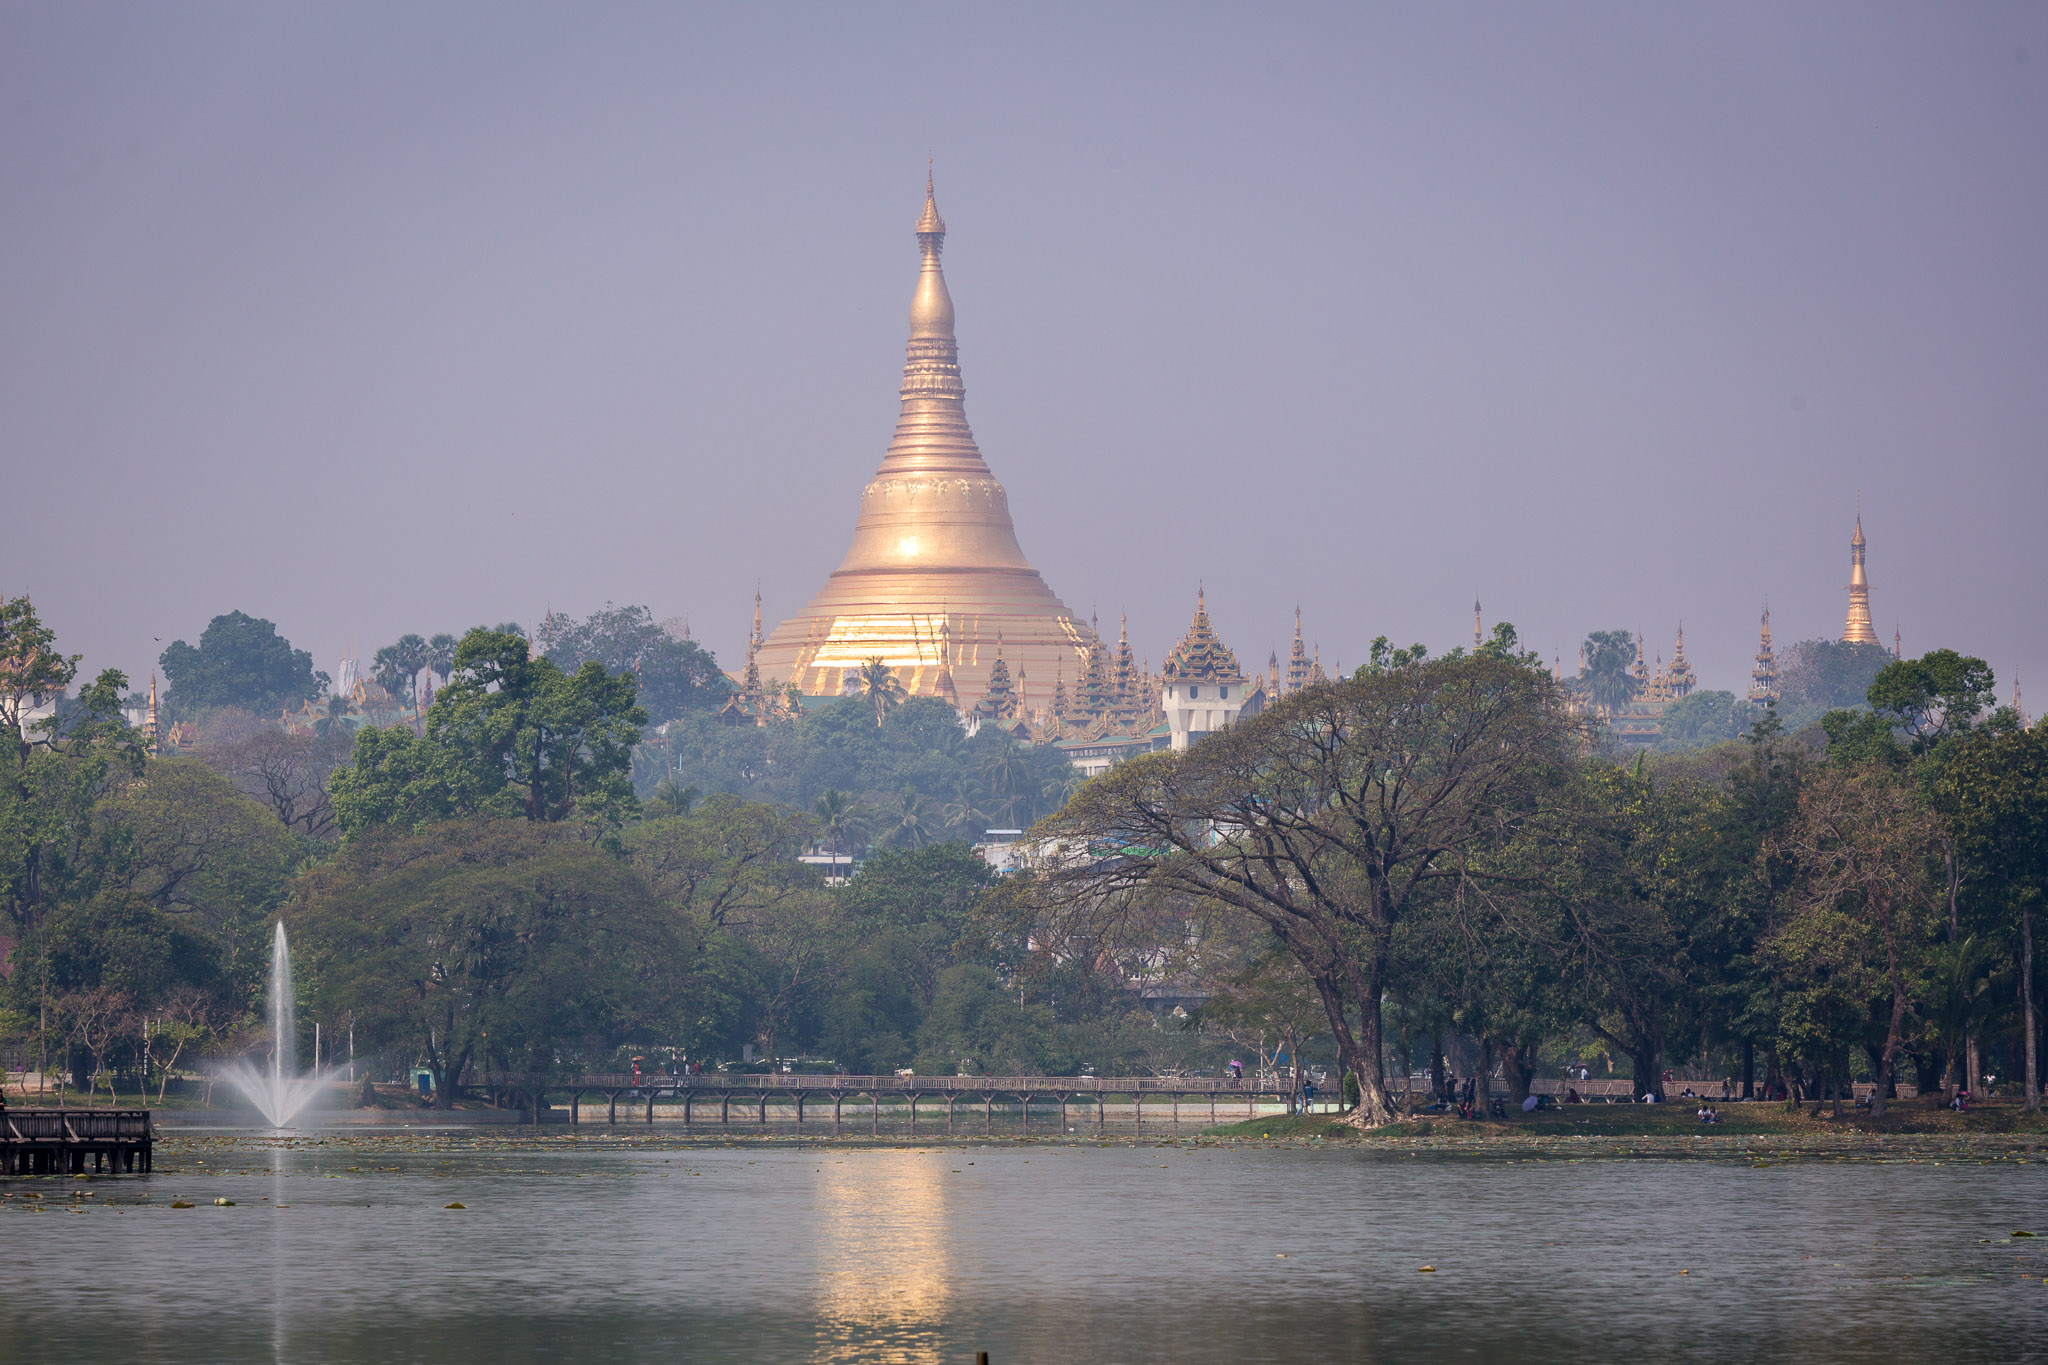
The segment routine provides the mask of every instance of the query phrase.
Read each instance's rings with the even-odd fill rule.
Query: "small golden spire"
[[[1851,543],[1852,555],[1851,581],[1848,587],[1850,597],[1842,643],[1880,644],[1873,627],[1869,604],[1869,585],[1866,573],[1866,543],[1858,511]]]

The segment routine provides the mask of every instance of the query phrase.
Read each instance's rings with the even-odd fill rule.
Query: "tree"
[[[902,684],[891,667],[879,656],[867,660],[859,670],[856,681],[860,692],[873,706],[876,728],[881,728],[887,709],[904,701],[907,695]]]
[[[1724,691],[1692,692],[1667,704],[1660,718],[1660,730],[1657,746],[1660,750],[1695,748],[1741,738],[1751,722],[1751,713],[1747,703]]]
[[[2019,976],[2024,1034],[2025,1091],[2029,1110],[2040,1109],[2032,929],[2035,910],[2048,892],[2048,727],[2038,726],[2030,730],[1970,735],[1952,755],[1940,780],[1941,797],[1961,855],[1974,880],[1984,881],[2008,916],[2019,920]]]
[[[444,687],[452,677],[455,653],[459,642],[454,635],[445,632],[435,634],[427,643],[427,654],[426,665],[436,676]]]
[[[638,809],[630,784],[631,751],[645,722],[630,675],[612,676],[593,660],[567,676],[548,659],[531,659],[523,637],[479,628],[466,634],[454,658],[457,675],[428,713],[424,735],[369,726],[358,733],[351,763],[335,773],[329,788],[344,838],[385,823],[419,824],[457,814],[517,814],[537,823],[576,818],[617,826]]]
[[[1780,673],[1781,709],[1787,712],[1857,707],[1865,702],[1867,691],[1879,672],[1893,660],[1890,651],[1879,645],[1826,640],[1809,640],[1794,644],[1785,651]]]
[[[189,718],[201,710],[234,705],[267,717],[327,692],[328,676],[313,669],[311,656],[278,635],[274,623],[236,611],[214,617],[200,637],[198,648],[177,639],[161,654],[159,662],[171,687],[166,705],[180,718]]]
[[[425,638],[418,634],[408,632],[393,643],[379,649],[374,656],[372,675],[379,684],[395,698],[404,703],[413,702],[418,674],[429,665],[432,653]]]
[[[108,837],[116,842],[105,869],[121,885],[161,911],[194,917],[234,971],[253,979],[269,948],[266,931],[271,912],[282,901],[297,855],[290,836],[265,807],[236,790],[229,781],[194,758],[161,758],[152,760],[139,780],[129,782],[103,800],[100,814]]]
[[[746,802],[722,793],[707,797],[686,815],[661,814],[625,829],[623,839],[626,854],[668,905],[717,929],[742,928],[768,910],[805,895],[818,885],[816,873],[796,859],[817,831],[816,823],[802,812],[784,806]]]
[[[827,789],[814,804],[812,813],[817,819],[819,828],[834,856],[834,875],[837,875],[837,862],[849,843],[866,827],[865,812],[853,797],[836,789]]]
[[[308,838],[329,838],[334,832],[334,814],[326,785],[336,767],[347,760],[352,738],[347,730],[328,729],[310,734],[265,726],[242,739],[204,745],[197,754],[199,761],[233,782],[239,791],[268,805],[285,828]],[[346,708],[345,699],[330,699]]]
[[[1165,901],[1207,902],[1258,921],[1281,939],[1317,990],[1344,1069],[1358,1076],[1361,1100],[1353,1121],[1371,1127],[1396,1117],[1384,1079],[1381,1008],[1394,958],[1394,935],[1427,899],[1454,894],[1461,884],[1508,874],[1495,858],[1569,773],[1578,730],[1547,675],[1534,662],[1482,655],[1416,662],[1301,691],[1254,718],[1178,753],[1162,752],[1130,760],[1091,782],[1036,832],[1052,854],[1046,880],[1050,943],[1117,932],[1122,921],[1154,923]]]
[[[519,1071],[548,1071],[558,1062],[587,1065],[635,1037],[660,1036],[679,1010],[687,1010],[694,948],[689,925],[665,911],[637,869],[561,829],[519,820],[449,820],[417,834],[387,828],[367,832],[301,880],[287,917],[321,1007],[351,1013],[373,1041],[422,1054],[434,1074],[437,1106],[450,1108],[472,1067],[485,1061]]]
[[[1925,754],[1948,739],[1969,733],[1977,717],[1994,703],[1994,676],[1986,661],[1941,648],[1915,660],[1893,661],[1880,670],[1867,689],[1866,698],[1872,710],[1903,734],[1915,754]]]
[[[1777,933],[1779,959],[1810,969],[1816,980],[1844,989],[1848,1002],[1884,995],[1888,1005],[1871,1106],[1872,1117],[1881,1117],[1913,1006],[1916,961],[1933,932],[1937,918],[1924,869],[1937,835],[1932,817],[1910,789],[1888,770],[1874,765],[1830,766],[1811,778],[1801,793],[1800,815],[1791,832],[1791,853],[1801,868],[1792,921]]]
[[[934,836],[931,824],[927,817],[927,803],[914,787],[906,786],[901,793],[899,805],[888,813],[887,827],[883,835],[884,842],[897,847],[917,849],[931,842]]]
[[[38,718],[34,713],[55,707],[76,675],[77,656],[64,657],[56,649],[54,633],[42,624],[27,598],[0,599],[0,906],[18,930],[32,930],[50,901],[65,894],[72,881],[89,880],[95,861],[95,807],[106,791],[141,769],[144,759],[137,737],[120,710],[128,679],[117,670],[103,670],[70,705]]]
[[[1637,661],[1638,653],[1635,636],[1627,630],[1594,631],[1584,640],[1583,661],[1577,683],[1578,690],[1602,712],[1610,714],[1631,702],[1636,696],[1639,685],[1630,670]]]
[[[631,673],[637,682],[639,701],[656,725],[691,711],[714,711],[732,690],[711,653],[697,643],[657,623],[645,606],[614,607],[610,603],[583,622],[555,617],[546,656],[569,674],[592,660],[614,674]]]

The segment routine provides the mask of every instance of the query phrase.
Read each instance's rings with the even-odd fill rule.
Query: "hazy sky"
[[[834,568],[894,422],[927,154],[934,157],[972,423],[1035,563],[1074,610],[1130,613],[1134,642],[1158,666],[1204,582],[1218,631],[1248,665],[1285,645],[1297,601],[1327,663],[1357,664],[1374,634],[1446,648],[1469,638],[1472,596],[1569,668],[1585,631],[1639,627],[1665,651],[1679,619],[1703,685],[1742,689],[1766,596],[1780,643],[1841,632],[1852,518],[1861,499],[1880,634],[1980,653],[2048,710],[2048,457],[2048,7],[2033,5],[848,6],[514,5],[0,5],[0,592],[31,594],[68,649],[143,678],[163,645],[233,608],[270,618],[325,669],[400,635],[633,602],[688,621],[732,666],[760,580],[771,626]]]

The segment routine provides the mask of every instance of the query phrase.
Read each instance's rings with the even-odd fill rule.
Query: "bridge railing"
[[[988,1095],[1045,1094],[1159,1095],[1256,1097],[1285,1095],[1290,1091],[1287,1078],[1032,1076],[917,1076],[786,1073],[751,1074],[711,1073],[674,1077],[649,1073],[635,1079],[631,1074],[596,1074],[572,1075],[489,1075],[474,1082],[478,1088],[560,1091],[564,1090],[719,1093],[860,1093]]]

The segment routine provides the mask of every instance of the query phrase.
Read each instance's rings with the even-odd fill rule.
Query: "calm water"
[[[149,1179],[1,1182],[0,1233],[6,1271],[0,1359],[27,1361],[957,1361],[1028,1362],[1389,1360],[2012,1360],[2048,1356],[2048,1241],[2009,1241],[2013,1228],[2048,1230],[2043,1164],[1808,1160],[1755,1169],[1745,1161],[1475,1159],[1304,1148],[1006,1145],[911,1148],[509,1145],[498,1138],[349,1137],[314,1145],[179,1138]]]

